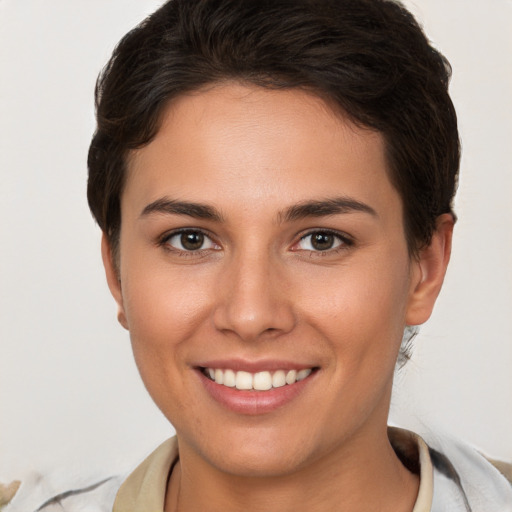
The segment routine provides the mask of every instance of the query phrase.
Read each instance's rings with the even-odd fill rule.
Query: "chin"
[[[298,436],[287,430],[285,434],[274,432],[269,432],[270,429],[250,429],[241,429],[237,432],[230,432],[226,435],[208,439],[204,438],[193,448],[198,454],[212,466],[224,473],[242,477],[257,477],[261,478],[285,476],[296,471],[312,457],[307,454],[316,451],[306,443],[304,436]]]

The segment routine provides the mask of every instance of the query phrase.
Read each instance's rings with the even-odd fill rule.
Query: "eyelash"
[[[312,235],[319,234],[332,236],[340,242],[338,246],[324,250],[296,249],[293,250],[297,251],[309,251],[311,257],[320,257],[332,254],[333,255],[347,250],[355,244],[353,238],[344,233],[328,229],[313,229],[302,235],[299,240],[294,246],[295,247]]]
[[[166,233],[159,238],[158,245],[162,247],[166,250],[181,257],[196,257],[205,255],[214,248],[209,247],[205,249],[201,248],[196,250],[190,250],[182,249],[171,246],[169,242],[172,238],[185,235],[183,234],[197,234],[201,235],[213,245],[218,246],[218,245],[213,239],[211,235],[203,230],[195,228],[191,228],[189,229],[181,229]]]
[[[311,257],[325,256],[331,254],[337,254],[348,249],[354,245],[354,240],[344,233],[327,229],[313,229],[302,235],[299,240],[293,246],[292,251],[296,252],[303,251],[310,252]],[[181,257],[196,257],[205,255],[211,250],[220,250],[216,248],[209,247],[204,249],[202,248],[195,250],[189,250],[173,247],[168,243],[171,239],[188,233],[201,235],[213,245],[219,247],[210,234],[201,229],[194,228],[188,229],[181,229],[167,233],[161,236],[158,241],[158,245],[163,247],[164,249]],[[314,234],[319,234],[332,236],[340,242],[338,246],[324,250],[305,249],[295,248],[303,241]]]

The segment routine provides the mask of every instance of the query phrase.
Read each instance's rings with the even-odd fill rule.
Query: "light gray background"
[[[127,333],[116,324],[116,309],[104,281],[99,248],[100,233],[89,214],[85,197],[87,148],[94,126],[92,92],[96,75],[121,36],[161,2],[154,0],[0,0],[0,478],[16,478],[34,469],[108,473],[127,469],[173,431],[145,393],[132,360]],[[431,39],[449,57],[454,69],[451,91],[458,110],[464,149],[457,209],[460,218],[456,230],[452,263],[434,316],[417,339],[414,358],[397,379],[392,415],[394,421],[420,430],[442,429],[470,442],[492,455],[512,459],[512,35],[512,2],[508,0],[418,0],[406,3],[422,20]]]

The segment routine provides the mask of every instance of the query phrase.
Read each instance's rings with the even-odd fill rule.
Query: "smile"
[[[203,373],[211,380],[220,385],[241,390],[267,391],[274,388],[278,388],[293,384],[305,379],[312,373],[313,369],[311,368],[296,370],[261,371],[254,373],[243,371],[235,371],[231,369],[208,368],[204,368]]]

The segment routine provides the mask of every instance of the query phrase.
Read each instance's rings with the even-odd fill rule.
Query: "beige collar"
[[[410,431],[394,427],[388,427],[388,436],[393,447],[397,455],[405,466],[413,469],[419,473],[420,477],[420,485],[415,505],[412,512],[430,512],[432,507],[433,495],[433,475],[434,471],[428,447],[424,440],[418,435]]]
[[[112,512],[164,512],[165,496],[169,474],[178,457],[178,451],[177,438],[173,437],[162,444],[137,467],[122,484],[117,494]],[[433,493],[433,468],[427,445],[419,436],[409,431],[390,427],[388,431],[391,442],[397,453],[402,459],[413,456],[417,459],[411,463],[419,464],[420,470],[420,486],[417,500],[412,512],[431,512]]]
[[[178,447],[176,437],[172,437],[163,443],[146,458],[128,477],[121,486],[116,497],[113,508],[113,512],[163,512],[168,479],[171,469],[178,458]]]

